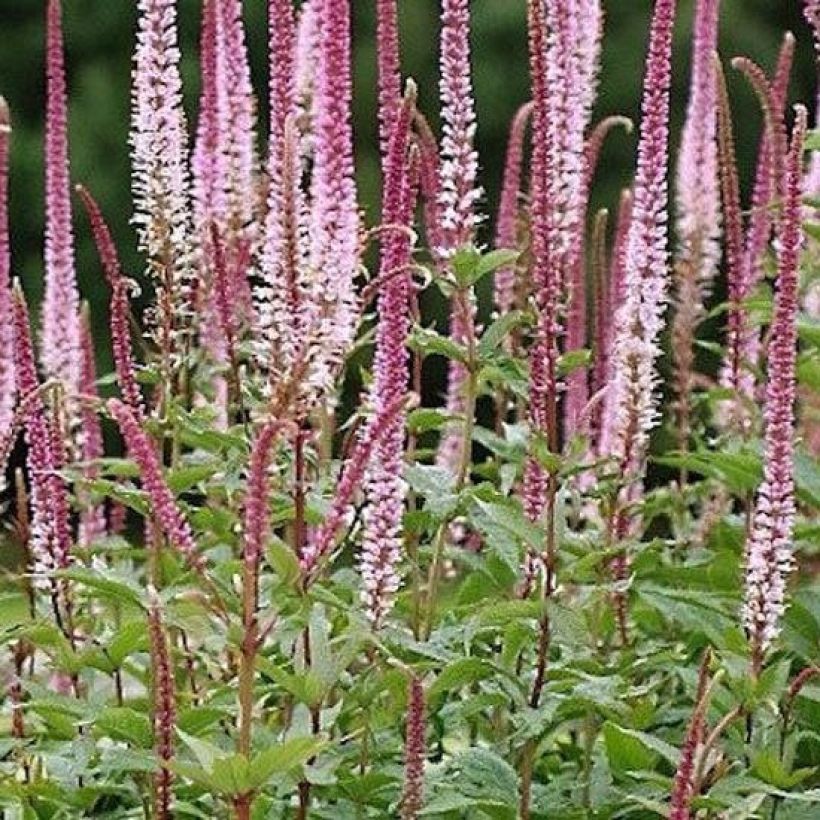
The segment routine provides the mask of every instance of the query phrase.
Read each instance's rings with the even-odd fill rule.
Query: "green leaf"
[[[306,736],[289,739],[282,743],[272,746],[255,756],[251,762],[248,780],[251,789],[258,789],[262,787],[274,776],[289,773],[300,768],[311,759],[315,757],[328,745],[324,739],[313,736]]]
[[[500,346],[514,329],[527,325],[529,321],[528,314],[520,310],[515,310],[504,314],[494,321],[483,333],[478,346],[479,358],[484,359],[490,356],[496,348]]]
[[[429,691],[429,698],[431,702],[452,690],[457,690],[476,682],[492,676],[496,670],[493,664],[483,659],[472,657],[467,657],[455,661],[447,665],[438,676]]]
[[[192,488],[213,477],[224,465],[213,463],[194,464],[180,467],[167,473],[166,480],[169,487],[173,493],[177,494],[182,493]]]
[[[417,327],[412,330],[408,344],[410,348],[424,356],[437,355],[466,364],[468,360],[467,352],[464,347],[431,329]]]
[[[613,771],[622,774],[646,770],[653,770],[657,759],[657,752],[647,747],[642,738],[631,731],[618,726],[610,721],[606,721],[603,727],[603,734],[608,760]]]
[[[137,652],[147,650],[149,643],[146,624],[140,620],[134,620],[126,623],[118,630],[107,647],[107,655],[114,667],[120,667],[128,656]]]
[[[110,707],[103,710],[96,719],[95,726],[97,732],[112,739],[125,742],[139,749],[151,749],[153,741],[153,735],[150,721],[147,715],[127,707]]]

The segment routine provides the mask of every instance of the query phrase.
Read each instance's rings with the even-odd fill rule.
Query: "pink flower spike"
[[[149,270],[158,285],[157,307],[154,319],[156,340],[166,369],[170,366],[179,342],[179,335],[187,330],[193,316],[191,270],[188,138],[182,100],[182,86],[179,66],[180,58],[177,33],[176,0],[138,0],[138,28],[133,75],[131,143],[132,183],[135,208],[134,221],[138,228],[141,249],[147,253]]]
[[[129,325],[129,283],[123,276],[116,246],[99,207],[89,191],[82,186],[78,186],[77,191],[86,210],[91,226],[94,239],[108,284],[112,291],[110,306],[110,327],[115,368],[118,382],[123,398],[141,420],[145,413],[143,398],[136,379]]]
[[[129,455],[136,463],[139,468],[144,489],[150,499],[152,513],[163,530],[166,537],[172,546],[179,551],[190,567],[200,574],[204,573],[205,563],[197,548],[192,531],[164,478],[155,444],[143,429],[138,418],[130,407],[115,398],[107,403],[108,410],[118,425],[126,444]]]
[[[162,613],[162,603],[157,592],[152,586],[148,589],[148,631],[150,648],[151,666],[152,725],[155,754],[161,763],[154,776],[154,816],[159,820],[168,820],[172,818],[173,786],[173,775],[167,764],[171,762],[175,755],[176,713],[176,698],[173,668],[167,634]]]
[[[74,260],[74,240],[71,211],[69,170],[67,93],[64,61],[61,0],[49,0],[47,10],[46,74],[47,79],[45,152],[46,180],[45,186],[46,202],[45,283],[42,324],[41,359],[45,376],[63,381],[70,393],[76,391],[80,382],[81,356],[80,307]]]
[[[201,87],[196,142],[192,158],[192,186],[194,202],[194,221],[202,243],[207,247],[209,227],[211,221],[223,225],[227,219],[227,204],[226,189],[228,182],[228,162],[224,143],[228,129],[227,119],[227,87],[225,69],[225,45],[221,33],[220,8],[222,0],[204,0],[202,14],[200,41],[200,69]]]
[[[389,413],[392,406],[407,400],[408,360],[407,339],[409,330],[410,282],[409,266],[412,248],[412,221],[416,198],[416,185],[408,158],[410,124],[415,104],[416,87],[408,82],[408,91],[394,119],[394,128],[386,160],[382,218],[384,231],[379,276],[388,278],[379,295],[374,372],[371,401],[377,419]],[[363,584],[362,597],[370,621],[378,628],[390,610],[400,582],[397,570],[403,544],[401,525],[406,488],[402,477],[405,417],[401,409],[385,430],[375,448],[367,475],[363,541],[360,568]]]
[[[243,535],[243,559],[251,577],[257,578],[259,564],[262,558],[269,536],[269,473],[274,446],[283,426],[278,422],[269,422],[261,428],[252,446],[245,501]]]
[[[694,280],[697,284],[701,301],[706,296],[720,261],[720,197],[718,173],[717,132],[717,81],[714,54],[717,50],[718,36],[719,0],[698,0],[695,12],[695,30],[689,103],[679,156],[677,180],[677,232],[680,243],[678,263],[691,267]]]
[[[513,120],[510,130],[497,223],[495,242],[496,249],[516,249],[519,245],[519,231],[521,212],[522,168],[524,156],[524,145],[527,127],[532,114],[532,103],[527,103],[520,107]],[[500,316],[509,312],[515,304],[516,270],[514,266],[507,266],[496,271],[494,286],[494,305]]]
[[[375,415],[368,424],[344,465],[336,487],[336,492],[330,509],[322,526],[318,529],[300,557],[300,561],[306,586],[313,582],[320,564],[329,554],[333,548],[337,535],[344,524],[355,493],[360,486],[375,449],[390,430],[392,425],[404,407],[404,400],[393,403],[383,414]]]
[[[657,0],[653,14],[642,104],[642,116],[632,214],[625,253],[624,300],[617,311],[615,322],[616,331],[612,355],[612,372],[607,393],[601,443],[602,455],[616,459],[624,475],[641,476],[651,430],[657,422],[657,360],[660,355],[660,340],[669,286],[667,206],[667,169],[669,154],[669,119],[672,37],[676,8],[675,0]]]
[[[94,345],[87,304],[82,313],[82,325],[83,357],[80,390],[82,403],[80,437],[82,461],[92,462],[104,457],[104,446],[102,430],[96,406],[91,403],[99,398],[96,382],[96,368],[94,352]],[[85,504],[80,517],[80,542],[86,546],[107,535],[107,524],[104,506]],[[91,465],[85,469],[85,478],[92,480],[97,476],[98,470]]]
[[[714,60],[718,38],[719,0],[699,0],[695,13],[695,29],[689,102],[677,170],[677,236],[679,245],[675,263],[675,309],[672,332],[675,365],[674,370],[675,413],[679,450],[688,450],[691,431],[692,398],[695,374],[695,338],[697,329],[705,314],[705,304],[720,262],[721,213],[717,137],[717,68]]]
[[[400,820],[417,820],[424,805],[424,773],[426,753],[426,738],[425,695],[422,681],[414,675],[409,682],[408,691],[404,764],[404,787],[399,812]]]
[[[384,164],[386,165],[394,123],[401,97],[400,40],[397,0],[377,0],[377,52],[379,95],[379,123],[380,145]]]
[[[0,440],[11,434],[15,416],[16,384],[14,362],[14,327],[12,319],[12,302],[10,277],[11,265],[8,200],[9,166],[9,154],[11,127],[9,110],[5,99],[0,96]],[[5,468],[0,470],[0,493],[3,489]]]
[[[442,0],[441,23],[440,87],[442,131],[441,148],[441,178],[440,203],[444,251],[449,254],[472,242],[478,221],[474,208],[482,193],[477,183],[478,169],[478,156],[474,147],[476,116],[471,75],[470,19],[469,0]]]
[[[254,189],[257,169],[256,140],[257,121],[256,116],[256,102],[253,90],[244,22],[242,0],[222,0],[218,4],[225,58],[226,147],[227,165],[227,188],[229,212],[235,230],[242,228],[251,220],[254,199],[249,193]],[[242,290],[248,289],[247,278],[238,279]]]
[[[66,485],[58,471],[64,466],[63,443],[55,439],[55,432],[47,413],[40,391],[40,383],[37,373],[26,302],[18,283],[14,283],[12,313],[14,333],[15,368],[18,394],[26,409],[24,423],[27,448],[27,463],[31,487],[30,493],[32,510],[31,535],[31,547],[35,572],[40,573],[67,568],[70,564],[72,546],[69,503]]]
[[[359,224],[353,152],[350,6],[350,0],[320,0],[317,10],[320,47],[318,57],[315,108],[315,147],[310,224],[310,270],[314,279],[307,284],[310,295],[306,317],[307,335],[314,340],[311,381],[317,392],[328,392],[334,387],[336,373],[353,339],[360,310],[355,285],[359,262]]]
[[[306,215],[305,197],[300,187],[301,167],[299,136],[296,126],[297,116],[295,64],[296,35],[294,9],[291,0],[269,0],[270,56],[270,131],[268,165],[268,199],[260,266],[261,280],[255,289],[258,338],[258,356],[261,366],[274,379],[286,377],[296,360],[300,344],[304,338],[304,303],[307,296],[304,272],[307,266]],[[305,5],[302,15],[310,13]]]
[[[747,546],[743,619],[750,640],[755,674],[759,674],[767,650],[780,631],[780,620],[785,608],[785,580],[793,565],[792,544],[796,507],[794,493],[794,450],[799,262],[802,240],[802,155],[807,127],[807,111],[798,105],[796,122],[786,163],[784,184],[785,198],[779,229],[777,290],[767,358],[768,372],[766,395],[764,446],[764,479],[758,491],[752,527]]]

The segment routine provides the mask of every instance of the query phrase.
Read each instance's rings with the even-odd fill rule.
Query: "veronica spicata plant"
[[[628,12],[648,22],[639,120],[633,124],[599,97],[609,4],[600,0],[522,0],[511,13],[527,46],[529,97],[514,101],[507,154],[499,168],[480,155],[481,110],[499,101],[476,99],[478,0],[440,0],[439,47],[407,37],[405,13],[426,13],[397,0],[202,0],[198,18],[199,81],[189,120],[176,0],[137,1],[128,151],[134,236],[110,230],[102,180],[72,171],[62,2],[45,6],[43,268],[17,280],[9,203],[17,99],[0,100],[0,499],[4,568],[1,584],[0,807],[12,818],[534,818],[801,819],[820,813],[820,596],[816,585],[820,504],[819,133],[811,131],[807,106],[788,107],[792,62],[820,39],[820,5],[805,2],[807,29],[785,37],[776,66],[721,52],[721,29],[733,21],[720,2],[657,0]],[[762,112],[751,185],[738,168],[732,69],[752,88]],[[635,174],[618,199],[594,211],[598,165],[607,140],[632,141]],[[75,238],[88,234],[97,250],[108,315],[84,306],[74,258]],[[357,187],[365,131],[379,148],[380,204],[364,202]],[[245,12],[255,4],[267,13],[268,77],[255,76]],[[373,90],[354,78],[361,6],[374,17]],[[426,50],[439,68],[438,88],[421,87],[403,72],[408,49]],[[674,95],[673,49],[691,50],[688,103]],[[126,271],[119,258],[129,243],[141,254],[142,269]],[[353,116],[368,93],[378,102],[373,123]],[[499,184],[498,213],[489,215],[484,195]]]

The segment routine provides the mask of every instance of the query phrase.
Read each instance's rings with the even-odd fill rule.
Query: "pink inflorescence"
[[[379,294],[377,338],[374,369],[375,377],[371,394],[376,423],[406,398],[408,377],[407,339],[409,328],[410,273],[407,269],[411,258],[412,244],[411,226],[416,196],[416,183],[412,160],[408,157],[409,131],[415,100],[415,88],[411,87],[394,120],[393,133],[385,163],[383,222],[385,233],[381,254],[380,277],[389,277]],[[393,597],[399,586],[398,566],[402,544],[401,525],[406,487],[402,476],[405,420],[404,412],[398,412],[388,426],[374,450],[366,481],[367,506],[364,517],[364,533],[360,566],[363,584],[363,598],[368,615],[374,624],[379,625],[392,606]]]
[[[314,130],[315,144],[311,193],[309,273],[307,287],[310,297],[305,307],[307,333],[312,340],[310,380],[318,393],[329,391],[335,381],[335,375],[354,337],[359,314],[358,300],[354,284],[359,264],[359,221],[353,155],[350,7],[350,0],[320,0],[317,10],[319,25],[319,49],[314,106],[315,114]]]
[[[694,277],[702,289],[701,298],[707,294],[720,262],[720,196],[718,172],[717,129],[717,70],[714,57],[718,40],[719,0],[699,0],[695,12],[695,33],[690,98],[681,144],[677,173],[677,231],[680,244],[679,259],[694,268]]]
[[[444,262],[461,248],[472,244],[479,219],[475,209],[482,192],[478,185],[478,155],[475,149],[476,117],[471,71],[470,22],[469,0],[443,0],[441,18],[440,86],[442,131],[436,189],[436,218],[441,222],[434,234],[441,246],[433,249]],[[473,331],[474,307],[469,294],[452,300],[450,337],[462,345]],[[467,373],[465,367],[456,360],[449,363],[447,398],[447,411],[454,416],[464,412],[464,391]],[[463,444],[459,426],[451,424],[445,431],[439,451],[439,463],[455,472],[463,456],[461,449]]]
[[[0,441],[4,440],[11,432],[15,413],[16,395],[16,386],[14,362],[14,327],[12,319],[11,262],[8,212],[9,148],[11,129],[9,110],[5,100],[0,96]],[[3,488],[5,470],[0,470],[0,492]]]
[[[532,103],[527,103],[520,107],[513,120],[510,130],[501,195],[499,204],[495,243],[496,249],[515,249],[519,243],[519,226],[521,214],[521,198],[523,162],[526,132],[532,113]],[[516,289],[516,266],[508,265],[496,271],[494,285],[494,305],[501,316],[512,309],[515,303]]]
[[[65,482],[59,472],[64,465],[63,445],[48,414],[40,392],[41,385],[37,374],[33,343],[31,338],[27,306],[21,290],[16,286],[13,295],[12,318],[14,333],[15,370],[17,379],[17,391],[25,410],[24,428],[27,447],[27,463],[31,486],[32,521],[30,542],[35,572],[46,572],[67,567],[70,563],[72,546],[69,502]]]
[[[178,335],[191,316],[193,295],[190,278],[191,253],[188,148],[188,135],[183,107],[175,0],[139,0],[137,43],[134,61],[130,144],[132,151],[132,184],[135,207],[134,221],[138,228],[141,248],[148,254],[150,272],[156,278],[159,291],[154,322],[157,327],[158,342],[165,358],[169,358],[177,347]]]
[[[172,546],[177,549],[194,570],[203,572],[204,562],[198,552],[192,531],[177,503],[163,475],[155,444],[142,427],[139,419],[131,408],[120,400],[112,399],[107,404],[109,411],[119,426],[130,456],[136,463],[139,468],[143,486],[150,499],[152,512]]]
[[[401,820],[416,820],[422,810],[424,801],[424,773],[426,753],[426,741],[425,737],[426,723],[424,686],[421,680],[415,674],[408,684],[408,700],[406,724],[405,753],[405,772],[404,787],[400,809]]]
[[[79,299],[74,260],[74,240],[71,210],[68,145],[68,109],[63,44],[61,0],[49,0],[47,11],[46,71],[47,85],[45,155],[46,179],[45,185],[46,199],[45,285],[41,345],[41,360],[46,377],[61,379],[72,393],[79,387],[81,365],[81,341]]]
[[[657,360],[660,355],[660,337],[669,285],[667,206],[668,202],[667,167],[668,163],[672,33],[676,9],[675,0],[658,0],[653,14],[642,105],[642,118],[632,210],[624,260],[624,300],[617,310],[610,379],[607,391],[601,439],[601,455],[615,459],[631,475],[641,474],[649,435],[657,420]]]
[[[778,248],[778,284],[768,352],[768,376],[766,394],[763,482],[758,491],[752,527],[747,546],[743,620],[749,635],[755,662],[759,665],[765,652],[779,633],[779,622],[785,608],[785,580],[793,564],[792,543],[795,512],[794,481],[794,438],[795,414],[799,259],[802,242],[801,161],[807,123],[807,111],[799,106],[784,179],[785,200],[779,227]]]
[[[123,276],[116,246],[98,204],[85,188],[78,186],[78,192],[87,212],[94,239],[108,284],[111,289],[110,312],[110,327],[115,370],[119,387],[123,398],[141,420],[145,415],[144,402],[136,377],[129,327],[129,298],[130,282]]]

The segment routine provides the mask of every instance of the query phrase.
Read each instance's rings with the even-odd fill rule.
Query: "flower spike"
[[[81,373],[81,341],[79,293],[76,279],[70,194],[67,96],[64,60],[61,0],[49,0],[47,10],[46,74],[47,78],[46,144],[46,228],[45,261],[46,280],[44,296],[41,347],[41,360],[46,377],[62,380],[70,392],[75,392],[79,386]]]
[[[171,545],[177,550],[192,568],[201,575],[204,571],[204,561],[198,550],[192,531],[164,478],[156,448],[152,440],[143,430],[138,418],[130,407],[116,399],[111,399],[107,405],[110,414],[118,424],[130,456],[138,464],[144,488],[151,501],[152,512]]]
[[[532,113],[533,106],[531,102],[520,107],[513,120],[510,130],[498,216],[495,243],[496,249],[513,249],[518,247],[522,180],[522,170],[526,132]],[[496,271],[494,286],[494,305],[500,316],[509,312],[515,304],[516,270],[514,266],[507,266]]]
[[[87,212],[96,246],[107,282],[112,291],[110,303],[110,327],[115,369],[120,390],[123,398],[140,419],[144,418],[145,412],[143,397],[137,382],[129,326],[129,283],[122,273],[117,249],[99,206],[87,189],[78,185],[77,191]]]
[[[637,170],[629,232],[624,255],[624,300],[617,311],[615,336],[612,353],[612,371],[607,392],[601,444],[602,455],[616,459],[625,475],[641,476],[650,431],[657,422],[657,360],[661,352],[659,344],[669,286],[667,209],[668,199],[667,174],[669,139],[672,33],[676,11],[676,0],[657,0],[653,15],[644,86]]]
[[[794,482],[794,438],[795,416],[799,260],[802,243],[802,155],[807,127],[807,111],[801,106],[797,106],[797,118],[787,159],[783,186],[785,198],[778,239],[779,253],[777,291],[767,358],[769,367],[766,394],[764,453],[764,479],[758,491],[752,527],[747,546],[743,621],[749,635],[755,675],[760,673],[767,648],[780,632],[780,620],[785,608],[785,580],[793,565],[792,544],[795,511]]]
[[[426,727],[425,712],[425,695],[422,681],[415,674],[408,684],[408,701],[407,710],[404,766],[405,770],[404,787],[399,813],[401,820],[417,820],[423,807],[424,797],[424,774],[426,751],[425,731]]]
[[[409,265],[412,251],[412,222],[417,188],[412,158],[408,158],[410,126],[415,104],[415,85],[408,82],[408,91],[394,120],[393,133],[387,158],[384,190],[383,223],[386,232],[382,247],[379,277],[390,277],[379,293],[377,337],[371,402],[377,417],[387,414],[393,404],[407,400],[408,360],[407,340],[409,331],[410,287]],[[405,415],[401,410],[393,419],[375,447],[366,479],[367,506],[365,511],[361,569],[364,587],[362,594],[367,613],[374,625],[380,625],[393,604],[393,597],[399,586],[397,570],[402,548],[401,524],[406,488],[402,477]]]
[[[62,441],[58,439],[40,392],[41,386],[37,373],[26,302],[19,284],[15,283],[13,294],[12,318],[14,331],[15,370],[17,379],[17,392],[26,409],[25,422],[25,438],[28,449],[27,463],[31,487],[32,520],[31,525],[31,550],[34,561],[35,572],[46,572],[69,567],[72,546],[69,503],[66,485],[59,472],[64,466],[64,449]]]
[[[187,332],[193,316],[193,290],[191,276],[188,138],[183,106],[177,26],[176,0],[139,0],[137,45],[134,59],[131,136],[132,184],[135,206],[134,221],[138,228],[141,248],[147,253],[149,271],[157,283],[157,302],[152,321],[166,377],[174,366],[181,339]]]
[[[14,362],[14,327],[12,319],[11,268],[8,198],[9,168],[9,153],[11,129],[9,109],[5,99],[0,96],[0,441],[11,435],[15,414],[16,384]],[[5,470],[4,465],[0,469],[0,493],[3,489]]]
[[[677,428],[679,447],[682,451],[688,448],[690,435],[691,398],[694,378],[694,342],[696,330],[705,312],[705,304],[720,261],[720,196],[717,137],[717,79],[714,58],[718,40],[719,0],[699,0],[695,10],[695,32],[690,97],[679,157],[676,189],[677,201],[677,234],[679,245],[674,271],[676,279],[675,315],[672,328],[675,362]]]

